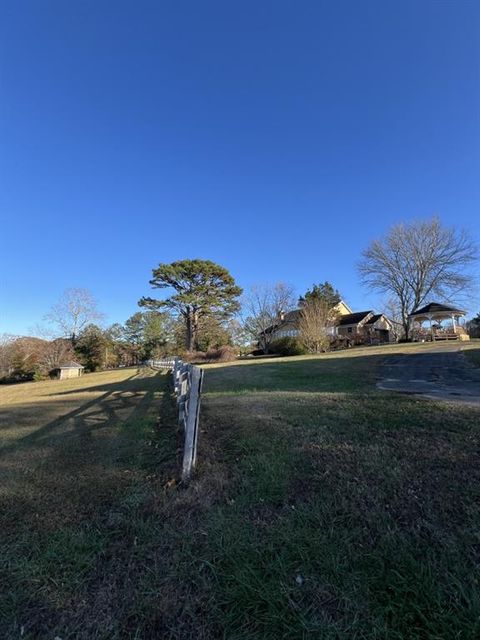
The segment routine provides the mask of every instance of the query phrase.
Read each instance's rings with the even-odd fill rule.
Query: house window
[[[353,332],[353,328],[352,327],[348,327],[347,330],[348,333],[352,333]]]

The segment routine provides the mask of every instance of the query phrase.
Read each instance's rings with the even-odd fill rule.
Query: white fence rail
[[[162,369],[166,368],[169,369],[173,369],[178,358],[174,357],[166,358],[159,360],[148,360],[144,363],[148,366],[155,369]]]
[[[172,369],[174,386],[178,409],[178,421],[184,432],[184,450],[182,466],[182,480],[188,481],[196,464],[201,394],[202,389],[204,372],[198,367],[184,362],[178,358],[170,358],[161,360],[150,360],[145,363],[155,369]]]

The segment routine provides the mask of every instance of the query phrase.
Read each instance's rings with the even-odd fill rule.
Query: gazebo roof
[[[437,318],[442,317],[449,317],[452,315],[465,315],[465,311],[459,309],[448,305],[433,302],[428,304],[423,307],[412,312],[412,313],[408,316],[412,318],[427,317]]]

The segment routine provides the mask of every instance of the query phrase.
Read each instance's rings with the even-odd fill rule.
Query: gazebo
[[[455,339],[468,340],[469,336],[459,322],[460,318],[465,315],[465,311],[459,309],[448,305],[432,302],[412,312],[409,317],[413,329],[416,323],[419,323],[419,336],[431,340],[442,340]],[[428,320],[428,332],[424,330],[422,324]],[[446,320],[452,322],[444,328],[441,323]]]

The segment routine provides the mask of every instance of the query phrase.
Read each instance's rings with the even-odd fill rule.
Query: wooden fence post
[[[184,426],[185,420],[188,414],[189,388],[189,373],[188,369],[189,365],[183,365],[183,366],[180,372],[179,381],[179,387],[177,399],[178,405],[178,416],[179,424]]]
[[[192,461],[192,468],[195,468],[196,464],[197,454],[197,447],[199,428],[201,397],[204,375],[204,369],[196,369],[199,371],[198,392],[197,400],[195,410],[195,428],[194,443]]]
[[[200,404],[200,396],[203,378],[203,371],[197,367],[192,367],[190,391],[188,401],[188,412],[186,418],[185,444],[182,471],[182,479],[187,482],[191,475],[192,470],[195,465],[196,461]]]
[[[179,357],[160,360],[149,360],[144,363],[154,369],[172,369],[174,391],[178,408],[178,421],[184,432],[184,451],[182,467],[182,480],[186,482],[190,479],[192,471],[196,464],[201,392],[203,383],[204,371],[197,367],[183,362]]]

